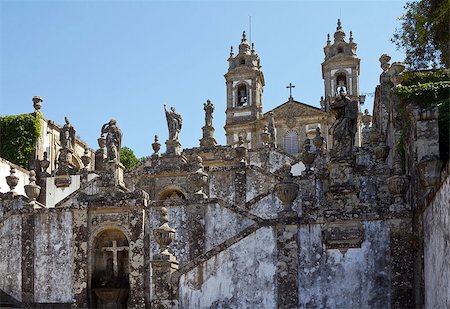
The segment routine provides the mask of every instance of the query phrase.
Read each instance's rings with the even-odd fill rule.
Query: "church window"
[[[294,154],[298,153],[299,147],[298,139],[298,135],[297,132],[293,131],[287,131],[285,135],[284,136],[284,150],[290,154]]]
[[[245,85],[241,84],[238,88],[237,90],[238,96],[238,106],[247,106],[248,101],[247,92],[247,88]]]

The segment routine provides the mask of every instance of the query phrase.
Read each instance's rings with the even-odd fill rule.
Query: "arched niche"
[[[248,89],[246,84],[244,83],[242,83],[237,86],[237,106],[247,106],[248,104],[248,97],[249,99],[248,93]]]
[[[91,279],[90,284],[91,294],[91,307],[96,308],[126,308],[126,305],[129,293],[129,242],[123,231],[115,228],[107,228],[99,232],[92,241],[91,252]]]
[[[346,95],[348,90],[347,75],[343,72],[338,72],[336,75],[336,86],[337,84],[336,91],[336,95],[339,95],[341,90],[343,90]]]
[[[168,186],[170,187],[165,187],[163,190],[158,193],[158,199],[160,200],[175,199],[173,200],[182,199],[186,199],[186,193],[180,187],[176,186]]]

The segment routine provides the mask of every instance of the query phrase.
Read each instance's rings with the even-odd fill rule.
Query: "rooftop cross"
[[[293,99],[292,94],[292,88],[295,88],[295,85],[292,85],[292,83],[289,83],[289,85],[285,87],[288,88],[289,88],[290,96],[289,95],[289,100],[292,100]]]
[[[105,251],[111,251],[113,255],[113,272],[115,277],[119,276],[118,275],[118,252],[121,251],[127,250],[130,248],[126,246],[117,246],[117,241],[113,240],[112,243],[112,247],[103,247],[102,250]]]

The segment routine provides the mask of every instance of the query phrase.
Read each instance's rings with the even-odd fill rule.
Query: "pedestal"
[[[165,142],[166,144],[166,154],[169,155],[181,155],[182,150],[181,145],[182,144],[178,141],[180,140],[172,140],[170,139]]]
[[[176,303],[178,294],[177,287],[172,285],[171,280],[171,274],[178,270],[179,264],[175,257],[171,254],[166,255],[158,254],[154,258],[151,262],[152,268],[152,285],[151,289],[152,293],[152,309],[154,305],[156,308],[158,304],[165,303],[170,300]]]
[[[214,137],[214,133],[215,129],[213,127],[209,126],[205,126],[202,128],[203,134],[202,140],[201,138],[200,141],[200,146],[203,147],[207,148],[208,147],[213,147],[217,145],[217,142]]]
[[[113,161],[108,161],[104,163],[105,171],[105,172],[102,177],[103,185],[107,187],[111,187],[118,186],[126,189],[123,179],[124,170],[124,166],[119,162]]]

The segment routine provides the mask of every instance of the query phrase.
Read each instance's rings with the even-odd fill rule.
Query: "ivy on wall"
[[[26,169],[29,169],[29,160],[35,150],[36,144],[36,139],[39,138],[41,130],[41,121],[42,117],[40,113],[35,113],[31,114],[26,114],[10,116],[4,116],[0,117],[0,157],[5,159]]]
[[[425,109],[437,107],[439,114],[438,122],[439,128],[439,146],[441,159],[445,162],[449,159],[450,135],[450,70],[440,70],[432,71],[410,71],[402,74],[403,79],[402,84],[395,88],[395,93],[401,100],[399,109],[401,116],[405,121],[404,129],[401,133],[397,148],[401,156],[404,156],[404,141],[410,125],[409,120],[406,114],[406,105],[413,103]]]

